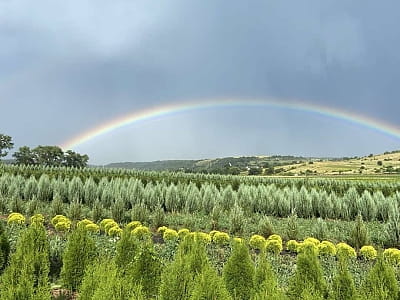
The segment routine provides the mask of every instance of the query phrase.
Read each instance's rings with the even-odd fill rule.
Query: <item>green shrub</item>
[[[7,219],[7,224],[12,225],[12,224],[21,225],[25,224],[26,220],[24,216],[22,214],[14,212],[9,215]]]
[[[363,246],[368,244],[369,242],[368,232],[361,215],[358,215],[354,226],[351,232],[350,236],[350,240],[351,244],[355,247],[356,250],[358,250]]]
[[[159,295],[160,300],[182,299],[189,299],[192,293],[194,286],[194,279],[203,271],[204,267],[207,263],[207,257],[204,245],[202,242],[195,238],[197,234],[188,234],[180,244],[177,252],[174,261],[165,267],[162,273],[161,278],[160,292]]]
[[[339,258],[338,267],[337,271],[333,279],[329,300],[356,300],[356,291],[354,281],[348,269],[347,264],[347,259]]]
[[[247,246],[242,242],[234,242],[233,249],[232,253],[227,262],[224,266],[223,271],[223,277],[227,288],[229,292],[233,299],[238,299],[242,300],[251,299],[254,291],[254,278],[255,272],[253,263],[251,260]]]
[[[158,255],[154,249],[153,243],[149,241],[150,242],[141,242],[131,268],[130,267],[127,276],[131,281],[132,285],[136,284],[140,284],[142,286],[142,290],[147,299],[156,298],[160,284],[162,265],[160,259]]]
[[[142,300],[146,299],[141,290],[141,286],[137,283],[133,284],[124,276],[119,273],[114,263],[108,260],[101,260],[89,265],[85,273],[80,290],[79,296],[79,300],[107,300],[111,299],[116,300],[125,300],[129,299],[136,300]]]
[[[228,234],[224,232],[217,232],[213,234],[212,237],[213,242],[217,244],[218,245],[223,246],[229,244],[230,238],[229,234]],[[210,235],[211,237],[211,232]]]
[[[279,255],[283,248],[282,242],[278,240],[271,239],[268,239],[265,244],[265,248],[266,252],[271,253],[275,255]]]
[[[28,299],[48,299],[50,293],[49,274],[49,245],[44,226],[40,224],[34,223],[23,231],[17,243],[16,251],[12,254],[10,264],[5,270],[1,280],[1,284],[2,288],[0,292],[0,298],[3,300]]]
[[[318,248],[318,252],[320,256],[335,256],[337,251],[335,246],[332,242],[328,241],[323,241],[316,247]]]
[[[61,272],[61,278],[64,284],[64,286],[73,291],[76,291],[79,287],[82,281],[84,274],[85,269],[93,260],[96,251],[94,242],[92,238],[86,230],[78,227],[77,229],[72,232],[68,239],[66,246],[63,256],[63,266]]]
[[[175,240],[177,240],[179,237],[178,232],[172,229],[166,229],[163,234],[163,237],[164,241]]]
[[[295,273],[290,280],[288,288],[288,296],[292,299],[300,299],[305,291],[322,296],[323,297],[326,295],[327,291],[326,283],[323,277],[322,270],[315,249],[315,245],[311,242],[305,242],[302,250],[297,257],[297,265]]]
[[[268,238],[269,236],[274,234],[274,230],[270,220],[267,216],[263,216],[258,223],[257,232],[265,238]]]
[[[255,288],[255,293],[252,300],[264,299],[268,299],[277,300],[286,299],[286,298],[283,292],[278,286],[278,284],[275,273],[272,269],[271,265],[267,259],[264,252],[259,257],[259,261],[256,267],[254,284]]]
[[[149,228],[145,226],[138,226],[132,231],[132,235],[136,237],[137,239],[142,240],[147,240],[151,238],[152,234]]]
[[[377,254],[378,254],[376,249],[372,246],[363,246],[362,248],[361,246],[360,253],[361,257],[362,257],[367,260],[373,260],[377,258]]]
[[[399,266],[400,264],[400,250],[395,248],[387,248],[389,249],[385,249],[383,253],[383,257],[391,264],[395,266]]]
[[[336,246],[337,252],[337,256],[345,259],[354,258],[357,256],[356,251],[352,247],[345,243],[338,243]]]
[[[375,300],[384,299],[393,300],[398,298],[399,289],[394,270],[392,266],[388,265],[386,261],[380,256],[376,261],[375,265],[371,269],[367,275],[362,287],[363,292],[366,298]]]
[[[116,245],[116,251],[115,260],[116,266],[118,270],[121,274],[125,274],[132,265],[137,254],[139,250],[139,243],[137,239],[131,234],[130,230],[125,228],[122,233],[121,237]]]
[[[259,235],[254,235],[250,238],[249,243],[250,247],[254,249],[261,250],[265,249],[266,243],[266,241],[264,237]]]
[[[297,252],[298,247],[299,243],[295,240],[289,240],[286,244],[286,249],[291,252]]]
[[[222,279],[209,264],[206,264],[203,269],[203,270],[196,278],[194,282],[193,290],[190,299],[191,300],[218,299],[219,300],[230,300],[232,299]]]
[[[4,228],[3,222],[1,220],[0,222],[0,274],[2,273],[5,268],[8,264],[10,251],[10,244]]]

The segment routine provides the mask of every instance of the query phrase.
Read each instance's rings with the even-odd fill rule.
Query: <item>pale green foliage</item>
[[[352,245],[358,250],[363,246],[368,244],[369,243],[369,239],[368,232],[365,225],[363,221],[363,217],[359,214],[356,219],[355,224],[351,232],[350,238],[351,242]]]

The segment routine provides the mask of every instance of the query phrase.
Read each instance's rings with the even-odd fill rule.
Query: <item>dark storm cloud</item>
[[[210,98],[225,96],[242,97],[304,99],[314,103],[341,108],[377,117],[398,125],[397,113],[400,108],[398,80],[399,76],[400,28],[397,13],[400,7],[397,1],[374,2],[356,1],[182,1],[161,2],[143,1],[66,1],[0,1],[0,102],[3,112],[0,120],[1,130],[15,137],[17,144],[46,144],[59,143],[78,133],[129,111],[175,100]],[[333,148],[307,143],[297,148],[287,144],[291,140],[281,131],[281,138],[274,136],[276,147],[271,149],[265,144],[247,141],[248,149],[235,143],[230,146],[249,153],[282,152],[290,147],[297,151],[320,153]],[[249,137],[263,134],[252,122],[252,113],[240,115],[239,129]],[[348,143],[331,155],[363,151],[367,143],[351,144],[355,137],[347,134],[342,138]],[[309,116],[296,115],[284,124],[288,133],[301,130],[302,123],[305,134],[309,129],[303,120]],[[220,137],[230,133],[229,114],[220,116]],[[184,123],[195,131],[206,115],[184,118]],[[380,147],[371,141],[370,147],[378,151],[394,146],[384,138]],[[116,161],[121,157],[128,158],[131,150],[113,153]],[[286,119],[288,114],[275,112],[277,121]],[[163,152],[153,153],[148,159],[164,158]],[[112,142],[123,145],[124,138],[115,136]],[[222,153],[228,149],[221,146],[222,151],[207,152],[210,156]],[[327,137],[335,130],[322,126]],[[218,137],[203,144],[209,149]],[[101,155],[93,151],[92,157],[102,162]],[[188,132],[177,143],[184,144],[188,136]],[[152,137],[157,140],[157,130],[153,130]],[[266,122],[262,130],[274,125]],[[177,153],[176,158],[185,155]],[[197,156],[194,150],[190,155]]]

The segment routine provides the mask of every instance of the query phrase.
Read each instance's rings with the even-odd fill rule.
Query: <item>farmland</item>
[[[391,176],[371,177],[270,177],[215,175],[92,168],[80,169],[76,168],[2,165],[0,169],[0,211],[3,217],[0,242],[2,254],[0,295],[2,299],[121,299],[372,299],[397,299],[400,261],[400,191],[400,179]]]

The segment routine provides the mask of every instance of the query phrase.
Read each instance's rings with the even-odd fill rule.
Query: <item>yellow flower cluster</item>
[[[318,251],[319,255],[324,256],[335,256],[337,251],[336,247],[332,242],[328,241],[322,241],[318,246]]]
[[[65,232],[70,230],[71,226],[71,220],[66,217],[67,216],[60,215],[56,215],[56,216],[52,218],[51,222],[57,231],[61,232]]]
[[[21,225],[25,224],[26,219],[25,218],[22,214],[18,213],[12,213],[8,216],[7,220],[7,224],[11,225],[12,224]]]
[[[183,229],[178,230],[178,235],[180,239],[184,239],[185,236],[190,233],[189,229],[185,228],[181,228]]]
[[[130,231],[131,231],[140,226],[142,226],[142,223],[139,221],[132,221],[126,225],[125,228]]]

